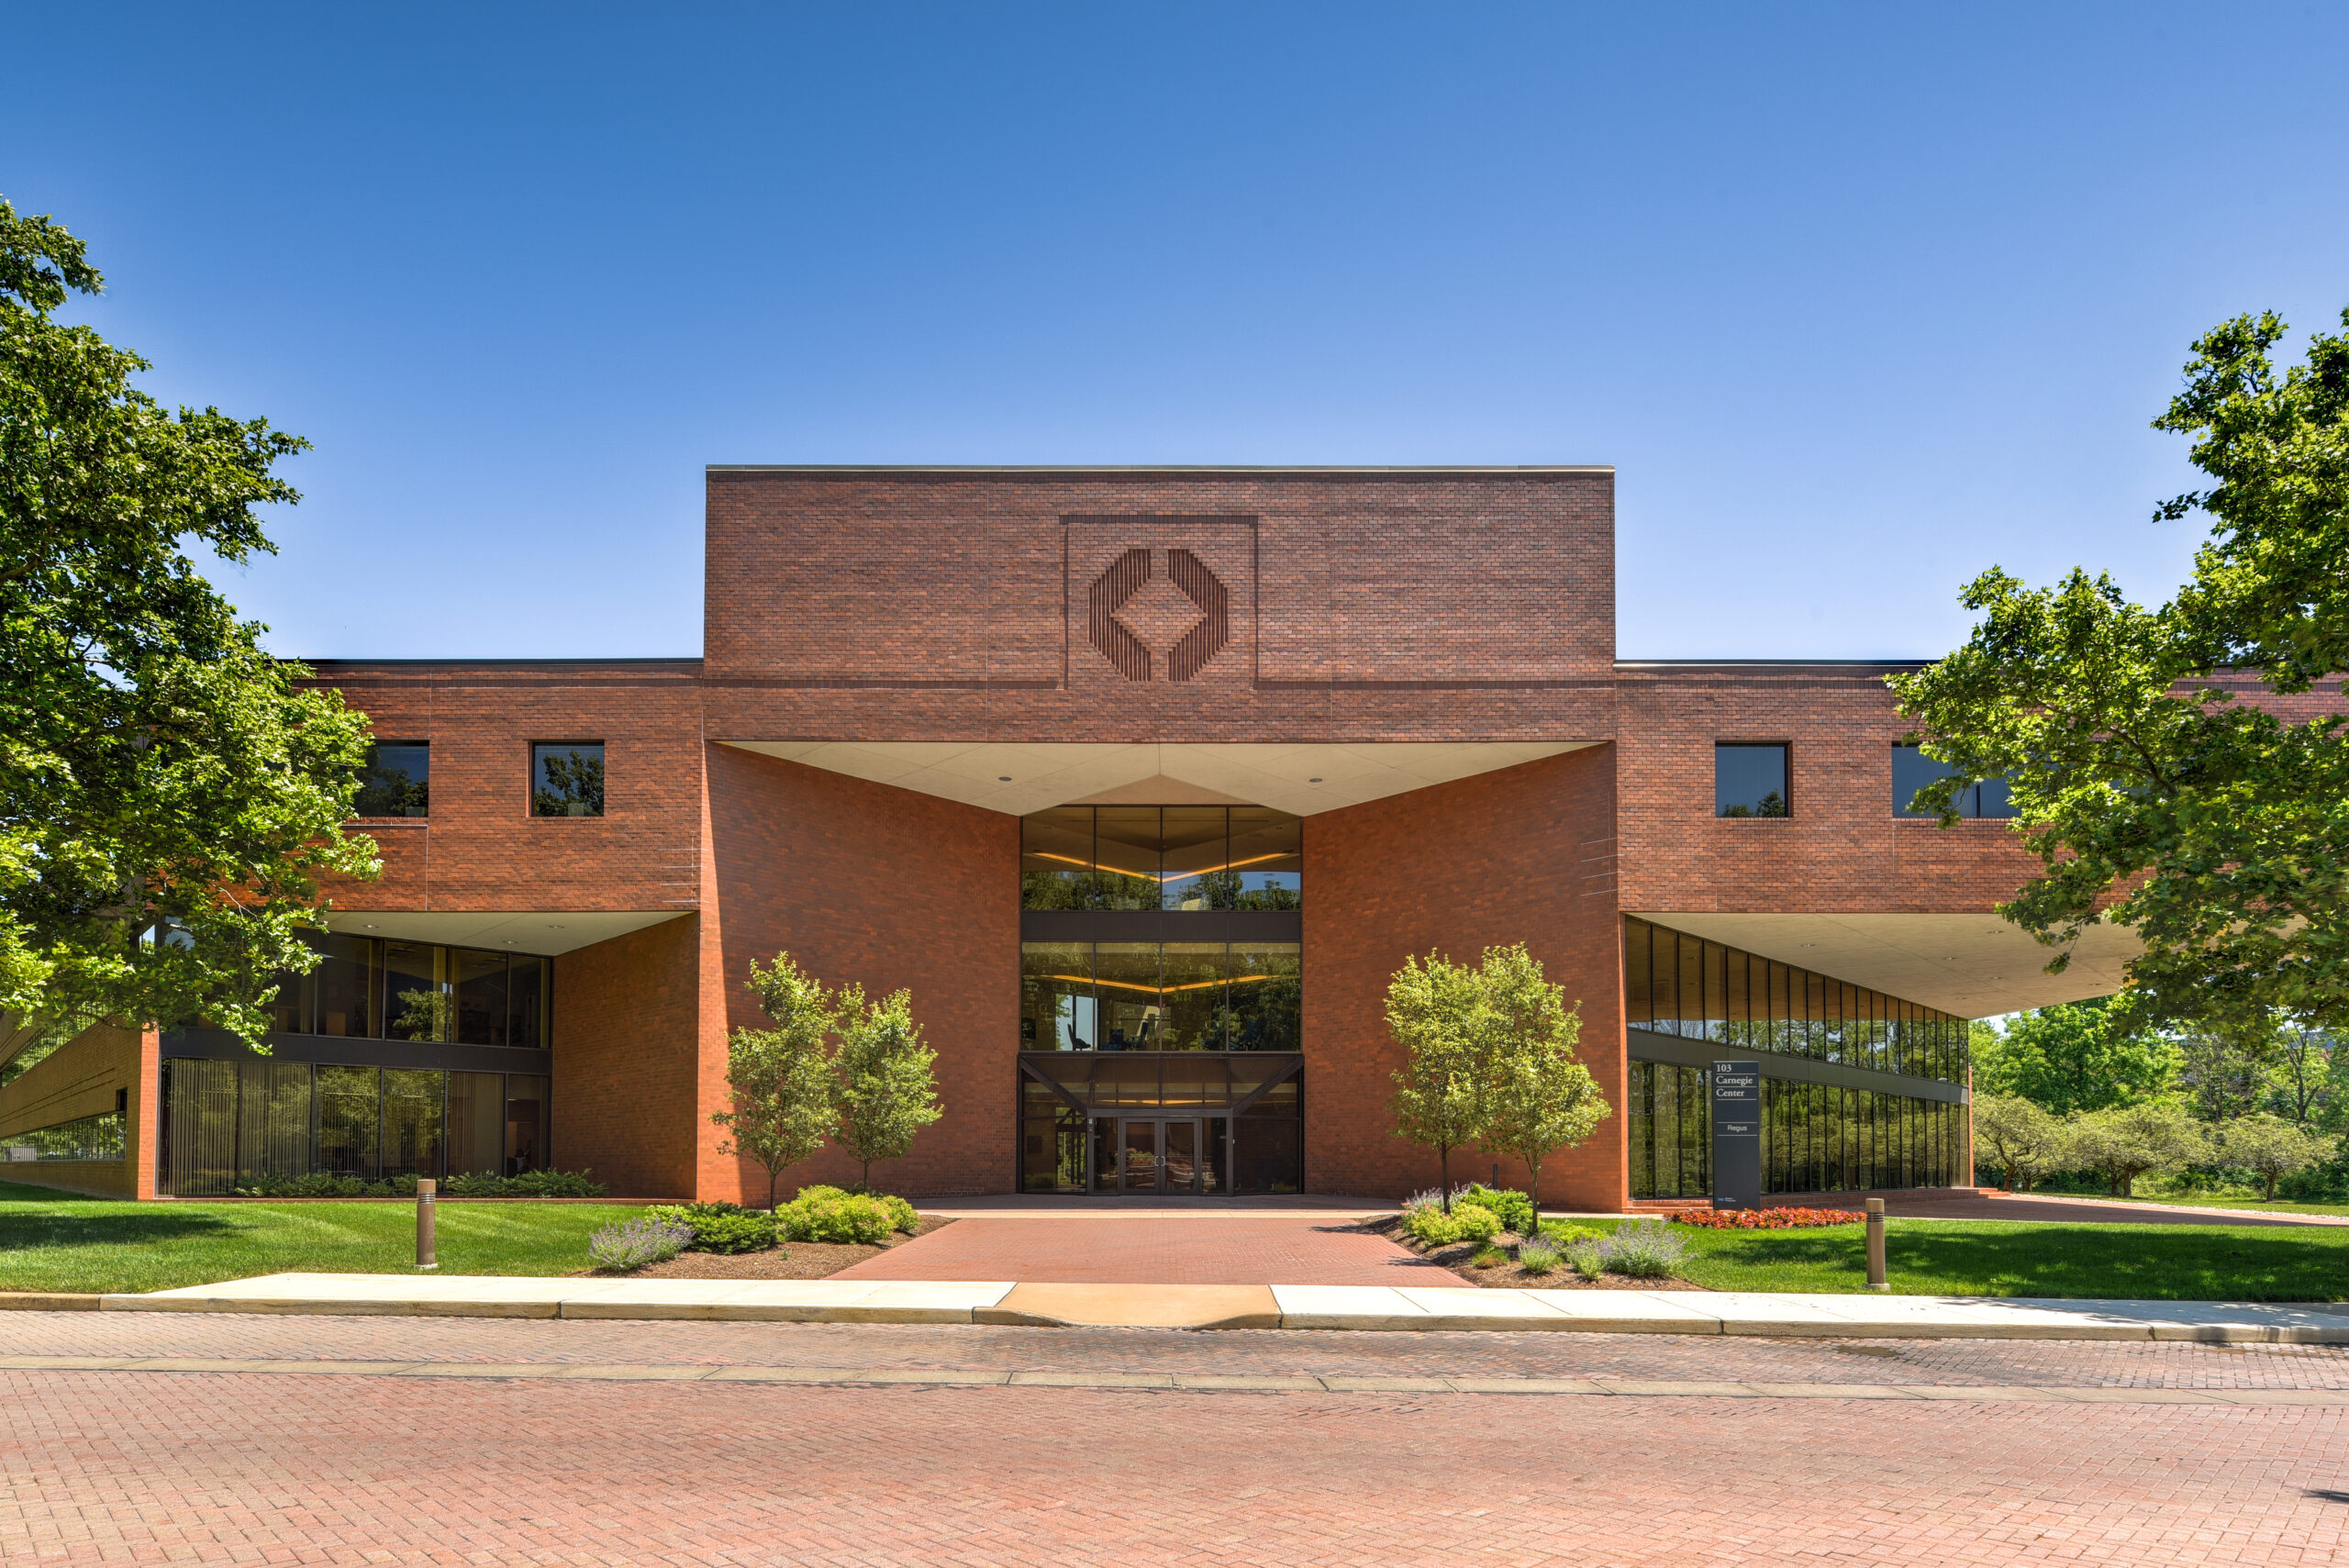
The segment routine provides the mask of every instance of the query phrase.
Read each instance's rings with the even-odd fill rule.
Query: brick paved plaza
[[[1191,1562],[2246,1562],[2295,1565],[2349,1562],[2349,1351],[2321,1348],[1976,1341],[1846,1342],[1643,1336],[1274,1333],[11,1313],[0,1316],[0,1398],[8,1413],[0,1491],[0,1557],[11,1562],[575,1563]],[[1133,1389],[847,1382],[952,1372],[1417,1381],[1415,1391]],[[426,1364],[421,1373],[28,1369],[24,1360],[78,1356]],[[1609,1379],[1622,1396],[1431,1392],[1431,1379]],[[818,1383],[674,1380],[707,1368],[835,1368]],[[1642,1385],[1730,1381],[1781,1386],[1739,1397],[1641,1394]],[[2294,1399],[2310,1404],[2169,1404],[2215,1396]]]

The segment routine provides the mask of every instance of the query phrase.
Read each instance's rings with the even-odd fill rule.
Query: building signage
[[[1712,1205],[1717,1208],[1750,1208],[1758,1207],[1761,1194],[1761,1140],[1763,1108],[1760,1065],[1756,1061],[1715,1061],[1711,1066],[1712,1160]]]

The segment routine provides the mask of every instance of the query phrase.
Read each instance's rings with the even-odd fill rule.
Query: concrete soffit
[[[830,740],[730,740],[725,745],[1016,816],[1066,804],[1255,804],[1308,816],[1554,756],[1598,743],[1587,740],[1335,744],[1030,743]]]
[[[1638,918],[1962,1017],[1977,1018],[2114,994],[2121,988],[2123,965],[2141,950],[2137,938],[2124,928],[2103,923],[2087,933],[2075,947],[2069,967],[2059,976],[2044,973],[2055,952],[1991,913],[1771,914],[1628,910]]]
[[[338,910],[327,920],[330,929],[341,933],[549,956],[560,955],[681,917],[686,911],[389,911]]]

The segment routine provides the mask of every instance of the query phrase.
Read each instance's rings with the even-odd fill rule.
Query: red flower
[[[1773,1207],[1759,1209],[1731,1209],[1684,1212],[1672,1217],[1679,1223],[1700,1228],[1726,1229],[1767,1229],[1829,1227],[1864,1222],[1865,1214],[1851,1211],[1801,1207]]]

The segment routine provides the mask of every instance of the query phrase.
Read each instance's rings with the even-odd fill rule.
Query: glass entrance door
[[[1093,1118],[1093,1189],[1097,1192],[1174,1194],[1216,1194],[1227,1190],[1228,1179],[1224,1144],[1227,1118]]]

